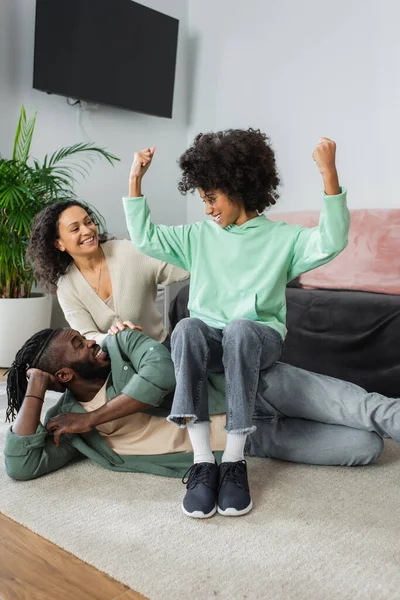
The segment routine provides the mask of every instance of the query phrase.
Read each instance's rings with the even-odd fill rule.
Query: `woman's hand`
[[[134,159],[131,167],[129,181],[129,197],[138,197],[142,196],[141,185],[141,181],[151,164],[155,151],[155,147],[151,147],[134,153]]]
[[[116,321],[118,322],[114,323],[108,331],[109,336],[110,335],[114,335],[120,332],[120,331],[124,331],[127,327],[132,330],[136,330],[143,331],[143,328],[139,326],[135,325],[130,321]]]

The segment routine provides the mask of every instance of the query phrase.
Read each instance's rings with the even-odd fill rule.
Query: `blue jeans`
[[[235,319],[223,329],[212,328],[198,318],[186,318],[179,322],[173,332],[171,340],[173,362],[175,367],[176,387],[171,413],[169,420],[183,426],[188,418],[194,421],[209,421],[207,378],[209,373],[225,372],[226,385],[226,431],[234,433],[250,433],[256,429],[253,420],[253,414],[261,370],[269,369],[278,360],[283,348],[282,338],[274,329],[247,319]]]
[[[390,438],[400,443],[400,398],[389,398],[377,393],[369,393],[357,385],[324,375],[313,373],[279,362],[261,374],[254,411],[253,421],[257,428],[247,439],[245,451],[249,456],[264,457],[309,464],[351,466],[368,464],[375,461],[382,451],[384,446],[382,438]]]

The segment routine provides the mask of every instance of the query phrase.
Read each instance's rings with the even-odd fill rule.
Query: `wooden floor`
[[[146,600],[144,597],[79,559],[0,513],[0,600]],[[0,369],[0,381],[4,381],[3,369]]]
[[[0,529],[1,533],[0,550],[0,600],[143,600],[144,597],[68,553],[62,549],[11,520],[0,513]]]

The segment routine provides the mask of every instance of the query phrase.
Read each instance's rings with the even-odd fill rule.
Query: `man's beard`
[[[110,365],[106,365],[102,366],[89,363],[74,362],[70,364],[70,368],[76,371],[77,374],[84,380],[106,380],[110,372]]]

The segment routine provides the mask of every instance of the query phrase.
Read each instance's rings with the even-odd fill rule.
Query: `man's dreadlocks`
[[[28,383],[26,373],[29,368],[37,368],[50,373],[55,373],[59,365],[55,365],[54,354],[51,349],[51,341],[60,333],[62,329],[58,329],[45,329],[33,335],[22,347],[18,352],[8,372],[7,387],[8,406],[6,410],[6,421],[13,421],[21,407],[26,393]]]

